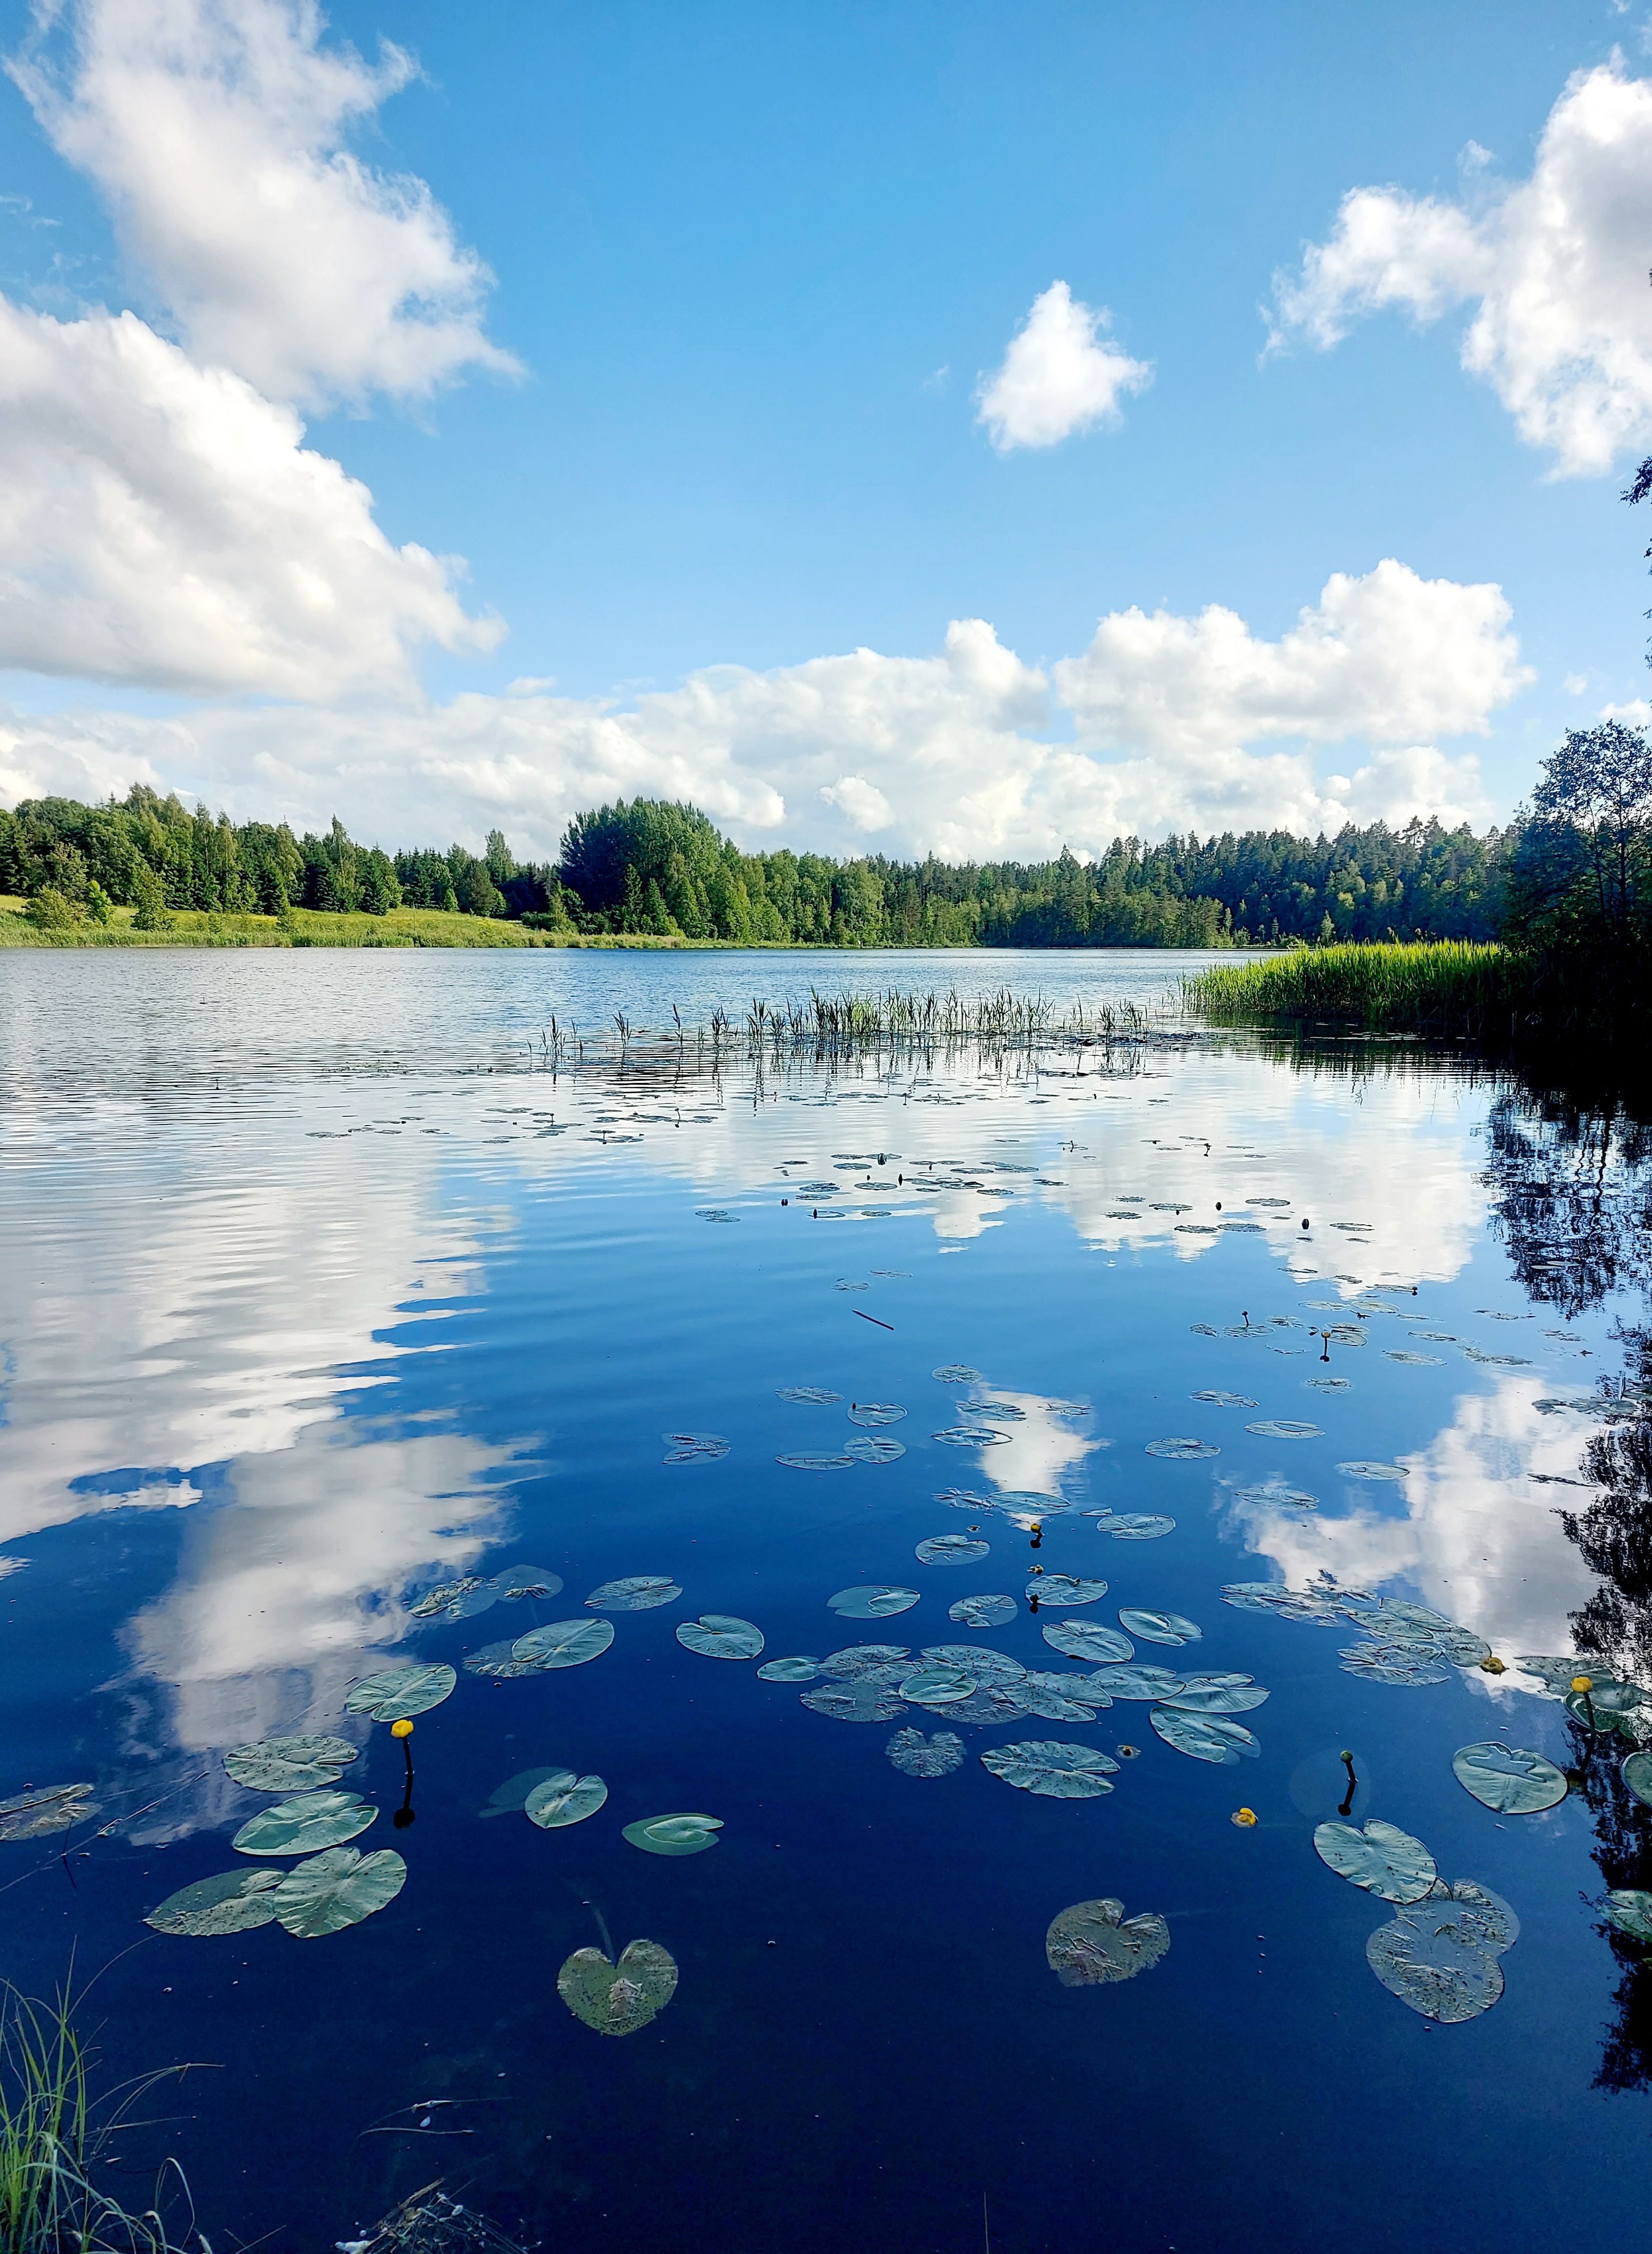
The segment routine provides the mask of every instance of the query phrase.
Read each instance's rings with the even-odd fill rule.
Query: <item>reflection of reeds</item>
[[[1343,944],[1298,949],[1258,962],[1208,969],[1183,981],[1183,997],[1189,1009],[1212,1021],[1231,1024],[1286,1020],[1383,1032],[1476,1036],[1508,1029],[1530,984],[1521,961],[1494,943],[1439,942],[1411,944]]]
[[[1020,996],[1004,987],[990,995],[967,999],[952,989],[944,993],[888,990],[881,995],[827,995],[811,988],[808,1000],[774,1004],[754,999],[745,1023],[747,1046],[753,1048],[808,1048],[837,1051],[882,1043],[928,1045],[959,1040],[1021,1046],[1042,1040],[1083,1043],[1139,1035],[1148,1027],[1146,1015],[1130,1002],[1074,1007],[1061,1014],[1042,998]]]

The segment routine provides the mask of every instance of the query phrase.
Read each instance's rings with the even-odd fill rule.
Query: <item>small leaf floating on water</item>
[[[897,1675],[883,1671],[903,1666],[910,1658],[909,1648],[879,1644],[861,1644],[847,1647],[828,1656],[819,1662],[819,1672],[831,1679],[847,1681],[874,1676],[889,1682],[900,1679]],[[936,1656],[932,1653],[925,1653],[926,1658]]]
[[[808,1656],[786,1656],[768,1662],[757,1670],[758,1679],[770,1682],[795,1683],[814,1681],[820,1675],[820,1662]]]
[[[988,1594],[961,1599],[948,1608],[948,1618],[958,1624],[975,1628],[992,1628],[1017,1616],[1018,1609],[1015,1600],[1006,1594]]]
[[[1306,1421],[1274,1418],[1256,1421],[1247,1424],[1244,1430],[1254,1435],[1273,1438],[1300,1439],[1323,1436],[1323,1428]]]
[[[610,1611],[626,1612],[651,1609],[676,1600],[682,1594],[682,1587],[668,1576],[629,1576],[603,1584],[584,1600],[589,1608]]]
[[[488,1585],[498,1600],[510,1601],[553,1596],[561,1592],[564,1584],[562,1578],[549,1570],[526,1564],[504,1568],[494,1575]]]
[[[1108,1592],[1110,1584],[1104,1579],[1082,1578],[1062,1573],[1051,1572],[1030,1578],[1025,1593],[1030,1598],[1036,1595],[1043,1605],[1082,1606],[1099,1601]]]
[[[630,1942],[616,1964],[592,1946],[571,1953],[557,1975],[557,1992],[573,2015],[600,2034],[620,2038],[644,2027],[669,2003],[678,1983],[678,1968],[665,1948],[648,1939]]]
[[[1219,1389],[1207,1389],[1194,1392],[1189,1397],[1198,1403],[1227,1407],[1253,1408],[1259,1404],[1251,1397]]]
[[[248,1931],[274,1922],[276,1912],[269,1895],[281,1883],[282,1872],[267,1868],[228,1872],[192,1883],[168,1897],[146,1916],[144,1922],[158,1932],[179,1936],[220,1937]]]
[[[1652,1893],[1636,1889],[1614,1889],[1607,1893],[1602,1906],[1605,1916],[1620,1932],[1631,1938],[1644,1942],[1652,1942]]]
[[[1213,1764],[1231,1765],[1242,1757],[1256,1758],[1262,1750],[1254,1734],[1242,1725],[1216,1713],[1185,1711],[1178,1707],[1155,1704],[1150,1712],[1149,1723],[1159,1737],[1176,1750],[1193,1758]]]
[[[535,1788],[552,1777],[566,1774],[558,1765],[548,1765],[515,1773],[496,1788],[478,1812],[480,1818],[488,1819],[522,1812],[528,1796]]]
[[[972,1383],[984,1382],[982,1373],[969,1365],[942,1365],[932,1372],[933,1377],[944,1384],[952,1385]]]
[[[984,1646],[944,1644],[925,1648],[920,1656],[926,1662],[962,1670],[982,1684],[1006,1684],[1019,1682],[1027,1672],[1019,1662]]]
[[[1383,1349],[1385,1358],[1396,1363],[1410,1366],[1444,1367],[1442,1358],[1405,1349]]]
[[[230,1844],[235,1851],[252,1856],[300,1855],[338,1846],[359,1836],[376,1820],[379,1810],[354,1793],[328,1788],[300,1795],[262,1809],[234,1835]]]
[[[906,1452],[905,1445],[889,1437],[870,1435],[850,1440],[846,1445],[845,1452],[855,1460],[872,1463],[887,1463],[900,1459]]]
[[[788,1452],[777,1456],[774,1461],[785,1467],[815,1471],[852,1467],[856,1458],[841,1451]]]
[[[1202,1632],[1197,1624],[1181,1615],[1133,1607],[1120,1609],[1118,1615],[1120,1624],[1129,1634],[1156,1644],[1178,1647],[1202,1638]]]
[[[894,1404],[872,1403],[856,1403],[851,1405],[848,1412],[850,1421],[864,1427],[873,1428],[892,1424],[904,1419],[907,1413],[905,1408]]]
[[[1351,1390],[1351,1382],[1340,1377],[1314,1377],[1304,1382],[1309,1389],[1326,1394],[1334,1394]]]
[[[965,1750],[962,1740],[951,1732],[941,1730],[927,1740],[922,1732],[907,1726],[896,1733],[885,1746],[886,1757],[902,1773],[918,1778],[935,1778],[955,1772],[962,1764]]]
[[[516,1660],[531,1662],[539,1670],[556,1671],[592,1662],[612,1647],[616,1634],[612,1621],[605,1619],[577,1619],[548,1624],[517,1638],[512,1648]]]
[[[406,1866],[401,1855],[388,1849],[363,1855],[353,1847],[338,1845],[312,1857],[284,1874],[271,1896],[276,1918],[297,1938],[325,1937],[358,1923],[388,1906],[399,1894],[406,1879]]]
[[[925,1665],[899,1683],[898,1695],[911,1702],[931,1706],[963,1702],[978,1688],[975,1677],[959,1670],[932,1663]]]
[[[1498,1814],[1527,1815],[1554,1807],[1567,1796],[1568,1785],[1564,1772],[1539,1754],[1494,1741],[1478,1741],[1459,1749],[1452,1757],[1452,1769],[1459,1782],[1472,1796]]]
[[[1628,1756],[1621,1765],[1620,1774],[1627,1788],[1645,1804],[1652,1807],[1652,1752],[1638,1751]]]
[[[1144,1452],[1153,1457],[1179,1460],[1205,1460],[1217,1455],[1221,1451],[1216,1445],[1187,1436],[1172,1436],[1146,1444]]]
[[[446,1663],[403,1665],[381,1670],[360,1679],[351,1689],[345,1701],[346,1712],[365,1714],[374,1720],[385,1722],[410,1718],[429,1711],[451,1696],[457,1681],[455,1670]]]
[[[1254,1711],[1267,1700],[1270,1693],[1247,1676],[1212,1673],[1190,1675],[1176,1692],[1163,1695],[1163,1704],[1189,1712],[1228,1715]]]
[[[515,1648],[517,1638],[507,1638],[489,1644],[465,1656],[463,1663],[466,1670],[479,1676],[507,1679],[516,1678],[545,1671],[536,1660],[518,1658]]]
[[[1088,1677],[1069,1670],[1030,1671],[1018,1683],[1006,1688],[1027,1714],[1050,1720],[1090,1723],[1096,1718],[1097,1707],[1111,1700],[1096,1698]]]
[[[1339,1654],[1343,1671],[1392,1687],[1431,1687],[1450,1680],[1451,1667],[1427,1650],[1419,1650],[1401,1643],[1375,1642],[1343,1648]]]
[[[1076,1903],[1059,1914],[1046,1931],[1046,1962],[1065,1987],[1120,1983],[1157,1965],[1172,1945],[1169,1927],[1158,1914],[1143,1913],[1124,1921],[1123,1902],[1106,1898]]]
[[[1362,1889],[1398,1905],[1419,1901],[1435,1884],[1438,1873],[1433,1858],[1420,1841],[1384,1820],[1372,1817],[1362,1830],[1340,1821],[1321,1822],[1312,1836],[1316,1852],[1331,1870]]]
[[[668,1465],[722,1460],[729,1454],[732,1444],[726,1438],[716,1434],[678,1432],[662,1434],[670,1452],[662,1460]]]
[[[1060,1741],[1029,1741],[990,1747],[978,1757],[990,1773],[1009,1785],[1042,1797],[1074,1800],[1096,1798],[1114,1789],[1108,1778],[1117,1772],[1118,1763],[1097,1748]]]
[[[622,1837],[633,1845],[657,1856],[679,1858],[697,1854],[716,1846],[724,1820],[700,1813],[674,1813],[637,1821],[624,1827]]]
[[[809,1386],[779,1388],[776,1396],[783,1401],[793,1404],[814,1405],[830,1405],[841,1400],[841,1395],[830,1390]]]
[[[677,1641],[687,1648],[705,1656],[722,1660],[742,1661],[756,1657],[763,1651],[765,1640],[760,1630],[750,1622],[735,1616],[705,1614],[696,1621],[679,1623],[676,1632]]]
[[[953,1565],[976,1562],[989,1554],[990,1546],[986,1541],[964,1535],[953,1534],[929,1537],[916,1545],[914,1554],[920,1562],[932,1565]]]
[[[1176,1521],[1171,1516],[1148,1514],[1117,1514],[1098,1520],[1097,1531],[1114,1538],[1130,1540],[1149,1540],[1161,1538],[1175,1530]]]
[[[1318,1508],[1318,1499],[1312,1494],[1289,1487],[1281,1479],[1271,1480],[1237,1489],[1237,1498],[1242,1503],[1258,1508],[1286,1508],[1312,1510]]]
[[[556,1771],[531,1790],[523,1804],[523,1813],[538,1827],[545,1830],[567,1827],[590,1817],[606,1802],[609,1790],[604,1780],[593,1774],[581,1775],[565,1768]]]
[[[223,1757],[223,1767],[234,1781],[249,1789],[287,1794],[335,1784],[343,1769],[355,1760],[358,1749],[351,1740],[332,1736],[310,1735],[271,1739],[231,1749]]]
[[[1410,1475],[1403,1466],[1389,1463],[1361,1460],[1337,1464],[1336,1469],[1340,1474],[1354,1480],[1369,1482],[1390,1482],[1404,1485]]]
[[[976,1426],[962,1425],[943,1428],[931,1432],[931,1439],[944,1445],[961,1446],[986,1446],[1009,1444],[1011,1435],[985,1425]]]
[[[1285,1618],[1329,1626],[1339,1625],[1346,1617],[1340,1592],[1321,1586],[1294,1590],[1283,1584],[1242,1583],[1224,1586],[1221,1592],[1223,1601],[1237,1609],[1276,1614]]]
[[[832,1718],[856,1723],[886,1722],[900,1718],[906,1711],[904,1701],[886,1685],[869,1680],[853,1680],[802,1693],[800,1703],[811,1711]]]
[[[972,1399],[961,1404],[960,1407],[966,1415],[996,1419],[1000,1422],[1015,1423],[1026,1421],[1026,1411],[1018,1406],[1002,1401]]]
[[[1069,1656],[1101,1662],[1128,1661],[1134,1656],[1134,1648],[1127,1637],[1097,1620],[1046,1620],[1042,1627],[1043,1640],[1055,1649]]]
[[[827,1606],[840,1617],[850,1619],[872,1619],[894,1616],[907,1611],[920,1601],[920,1592],[888,1585],[862,1585],[838,1591],[827,1600]]]

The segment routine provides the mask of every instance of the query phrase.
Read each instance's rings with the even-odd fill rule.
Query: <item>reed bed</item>
[[[1474,1038],[1511,1028],[1530,993],[1530,974],[1523,959],[1493,943],[1442,942],[1420,943],[1340,944],[1298,949],[1256,962],[1211,968],[1183,980],[1185,1007],[1209,1021],[1228,1024],[1289,1021],[1376,1032]]]
[[[774,1004],[755,999],[746,1015],[744,1031],[748,1047],[838,1049],[878,1044],[925,1044],[964,1040],[1020,1046],[1048,1040],[1067,1042],[1102,1041],[1140,1033],[1147,1028],[1144,1014],[1129,1003],[1087,1010],[1079,1004],[1061,1013],[1041,998],[1022,996],[1003,987],[992,994],[969,999],[954,990],[911,993],[891,990],[878,996],[824,994],[812,988],[807,1000]]]

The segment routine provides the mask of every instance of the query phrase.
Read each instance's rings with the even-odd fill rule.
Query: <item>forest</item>
[[[388,852],[353,841],[337,818],[322,835],[228,817],[139,786],[97,807],[47,796],[0,812],[0,892],[24,897],[32,920],[50,928],[108,922],[116,905],[131,908],[137,929],[163,931],[178,909],[287,918],[298,908],[381,916],[401,906],[522,921],[546,934],[654,934],[732,944],[1051,948],[1120,946],[1203,947],[1338,940],[1484,939],[1496,934],[1516,833],[1445,829],[1436,821],[1345,829],[1310,842],[1280,830],[1170,838],[1158,844],[1119,838],[1095,858],[1064,851],[1046,863],[897,861],[877,856],[842,860],[787,850],[745,853],[694,806],[636,798],[579,814],[568,824],[556,864],[519,862],[496,830],[480,857],[460,844]]]

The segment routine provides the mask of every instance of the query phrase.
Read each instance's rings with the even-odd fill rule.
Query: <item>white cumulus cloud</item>
[[[1274,343],[1298,333],[1323,349],[1337,344],[1359,316],[1386,307],[1402,307],[1424,325],[1459,304],[1475,307],[1460,348],[1464,368],[1491,384],[1527,443],[1551,452],[1558,475],[1602,474],[1625,450],[1652,442],[1652,290],[1648,290],[1648,210],[1652,207],[1652,81],[1630,77],[1619,59],[1572,76],[1549,115],[1529,178],[1498,188],[1478,185],[1474,204],[1411,195],[1397,186],[1354,188],[1344,200],[1330,237],[1308,248],[1298,273],[1276,277]]]
[[[483,305],[492,276],[419,178],[373,170],[345,146],[346,137],[415,74],[410,58],[388,45],[374,67],[345,46],[322,46],[323,19],[313,0],[79,0],[65,18],[56,6],[39,11],[48,31],[66,23],[70,52],[60,61],[48,38],[12,60],[10,71],[58,150],[96,181],[109,200],[122,242],[200,360],[236,369],[270,397],[312,402],[377,390],[421,398],[468,366],[509,372],[516,364],[483,333]]]
[[[978,417],[998,452],[1050,446],[1096,424],[1118,420],[1120,399],[1152,382],[1152,365],[1133,360],[1102,333],[1111,323],[1106,308],[1092,308],[1074,298],[1068,283],[1058,280],[1037,298],[996,373],[984,382],[977,396]]]

